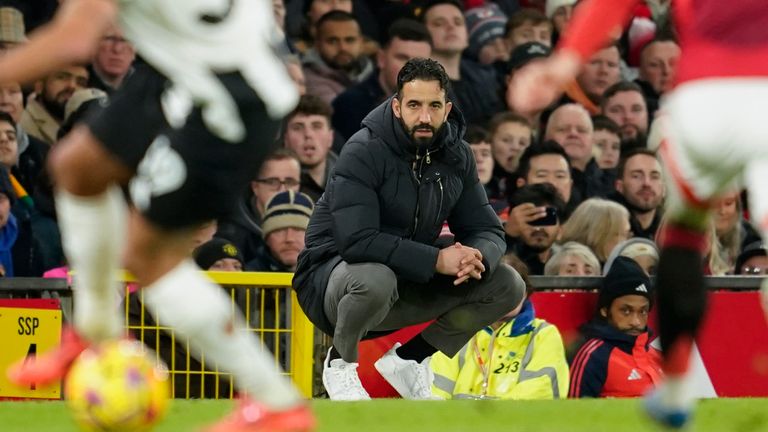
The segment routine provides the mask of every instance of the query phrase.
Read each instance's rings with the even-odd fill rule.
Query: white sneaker
[[[431,389],[434,378],[434,375],[429,366],[430,357],[428,357],[420,363],[413,360],[406,360],[401,358],[397,355],[396,350],[402,344],[397,343],[383,356],[375,362],[375,367],[380,374],[385,378],[388,383],[394,387],[403,398],[421,400],[433,399]]]
[[[358,363],[348,363],[341,359],[330,360],[330,349],[324,363],[324,367],[322,377],[323,384],[327,392],[330,399],[336,401],[347,401],[370,400],[370,396],[361,384],[357,371]]]

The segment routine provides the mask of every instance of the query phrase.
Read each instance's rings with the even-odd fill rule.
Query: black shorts
[[[141,66],[113,97],[107,107],[85,121],[92,133],[110,153],[136,173],[129,185],[130,195],[134,205],[152,222],[165,229],[187,228],[212,219],[222,219],[231,213],[248,182],[256,176],[261,163],[276,145],[275,138],[280,123],[270,118],[263,102],[238,72],[217,75],[237,104],[247,134],[241,142],[231,143],[211,133],[204,124],[199,107],[193,108],[184,125],[178,128],[170,127],[161,106],[161,97],[171,83],[168,79],[148,66]]]

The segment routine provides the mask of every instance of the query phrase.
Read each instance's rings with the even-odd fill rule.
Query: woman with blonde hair
[[[631,233],[628,210],[618,203],[598,198],[591,198],[581,203],[562,227],[561,242],[575,241],[584,244],[594,252],[601,264],[604,264],[615,246],[631,237]]]
[[[596,276],[600,275],[600,264],[597,258],[590,248],[582,244],[575,242],[567,242],[546,262],[544,269],[544,276]]]

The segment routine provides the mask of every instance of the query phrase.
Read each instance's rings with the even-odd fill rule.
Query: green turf
[[[511,432],[563,431],[574,432],[627,432],[660,431],[641,416],[637,400],[573,400],[540,402],[484,401],[416,402],[398,400],[382,400],[354,403],[335,403],[319,399],[312,404],[320,420],[320,432],[380,432],[388,431],[449,432],[483,432],[488,431]],[[694,424],[688,431],[732,431],[737,432],[768,431],[768,399],[718,399],[703,401],[699,406]],[[70,419],[63,402],[1,402],[0,407],[0,432],[26,432],[47,431],[76,432],[77,428]],[[231,403],[221,401],[175,401],[167,417],[154,431],[159,432],[194,431],[224,414],[232,407]]]

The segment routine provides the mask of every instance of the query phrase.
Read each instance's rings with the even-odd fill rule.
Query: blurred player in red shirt
[[[709,223],[711,202],[718,196],[741,186],[748,186],[752,217],[765,237],[768,233],[768,190],[766,186],[768,167],[768,125],[764,118],[768,102],[768,9],[762,0],[735,0],[726,6],[718,0],[679,0],[671,3],[682,52],[677,69],[675,88],[662,103],[661,117],[665,139],[659,149],[669,174],[667,213],[669,222],[660,235],[661,255],[657,281],[660,334],[664,356],[665,383],[646,399],[645,409],[656,420],[668,426],[681,428],[689,421],[693,398],[684,384],[691,350],[706,307],[702,253],[707,246],[705,232]],[[522,113],[538,110],[552,103],[578,72],[582,64],[626,24],[639,0],[586,0],[580,4],[554,55],[530,65],[516,73],[508,94],[509,104]],[[768,290],[768,282],[763,283],[763,294]]]

